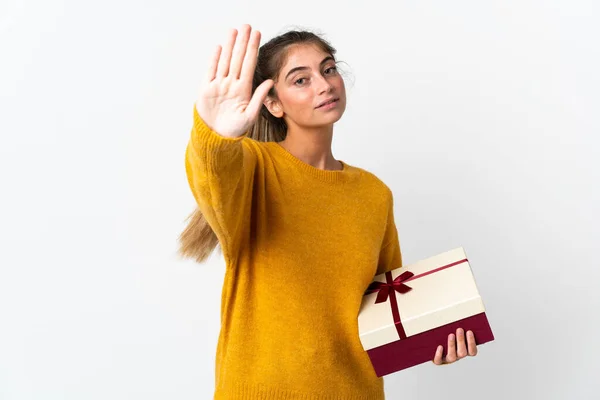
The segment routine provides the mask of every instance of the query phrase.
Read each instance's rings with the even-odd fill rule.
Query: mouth
[[[326,101],[318,105],[316,108],[320,108],[326,105],[339,101],[339,98],[335,98]]]

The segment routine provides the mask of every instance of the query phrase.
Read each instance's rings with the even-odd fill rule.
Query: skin
[[[240,137],[256,120],[263,103],[276,118],[284,118],[288,127],[286,139],[279,144],[301,160],[317,168],[327,170],[339,170],[343,167],[332,155],[331,146],[333,135],[333,124],[341,118],[346,107],[346,95],[344,81],[337,71],[333,60],[324,60],[329,55],[314,45],[302,44],[290,46],[283,68],[275,80],[269,79],[264,82],[252,93],[252,82],[261,35],[258,30],[252,30],[250,25],[244,24],[239,31],[232,29],[224,46],[217,46],[207,72],[202,81],[196,106],[199,116],[218,134],[231,138]],[[443,357],[443,346],[439,345],[432,360],[435,365],[451,364],[463,358],[478,354],[473,332],[460,329],[447,337],[447,355]],[[337,106],[329,110],[316,110],[317,105],[331,97],[340,98]],[[275,88],[277,98],[268,97],[271,86]],[[288,76],[288,72],[297,67],[305,68]]]
[[[448,336],[447,345],[448,351],[445,357],[442,356],[443,350],[443,346],[439,345],[435,353],[433,361],[434,365],[444,365],[451,364],[459,360],[468,356],[475,356],[477,353],[477,348],[473,332],[469,330],[466,335],[462,328],[458,328],[455,334],[451,334]]]
[[[331,148],[334,123],[342,117],[346,107],[346,94],[344,80],[337,70],[336,63],[329,54],[321,50],[318,46],[310,44],[300,44],[289,47],[286,61],[275,81],[276,98],[269,97],[264,103],[268,110],[277,118],[282,118],[286,121],[288,128],[286,139],[279,143],[291,153],[303,161],[319,169],[332,170],[339,170],[343,167],[333,156]],[[317,109],[318,104],[333,97],[340,98],[335,108],[329,110]],[[298,67],[307,67],[304,69],[288,73]]]

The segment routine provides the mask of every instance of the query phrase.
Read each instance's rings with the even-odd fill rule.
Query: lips
[[[338,98],[335,98],[327,100],[326,101],[318,105],[316,108],[319,108],[330,103],[335,102],[333,101],[337,101],[340,99]]]

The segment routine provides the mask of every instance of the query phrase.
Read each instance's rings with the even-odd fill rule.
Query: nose
[[[318,93],[321,94],[328,92],[330,92],[333,88],[332,84],[324,77],[321,76],[319,79],[317,89],[318,87]]]

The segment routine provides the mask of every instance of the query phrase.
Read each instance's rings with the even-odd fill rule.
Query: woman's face
[[[267,105],[272,114],[279,118],[283,116],[290,127],[290,119],[296,126],[311,128],[332,124],[341,118],[346,106],[346,98],[344,80],[338,72],[334,59],[316,45],[308,44],[300,44],[289,47],[287,58],[279,74],[275,88],[278,99]],[[332,98],[338,99],[334,103],[328,106],[319,107],[320,104]]]

